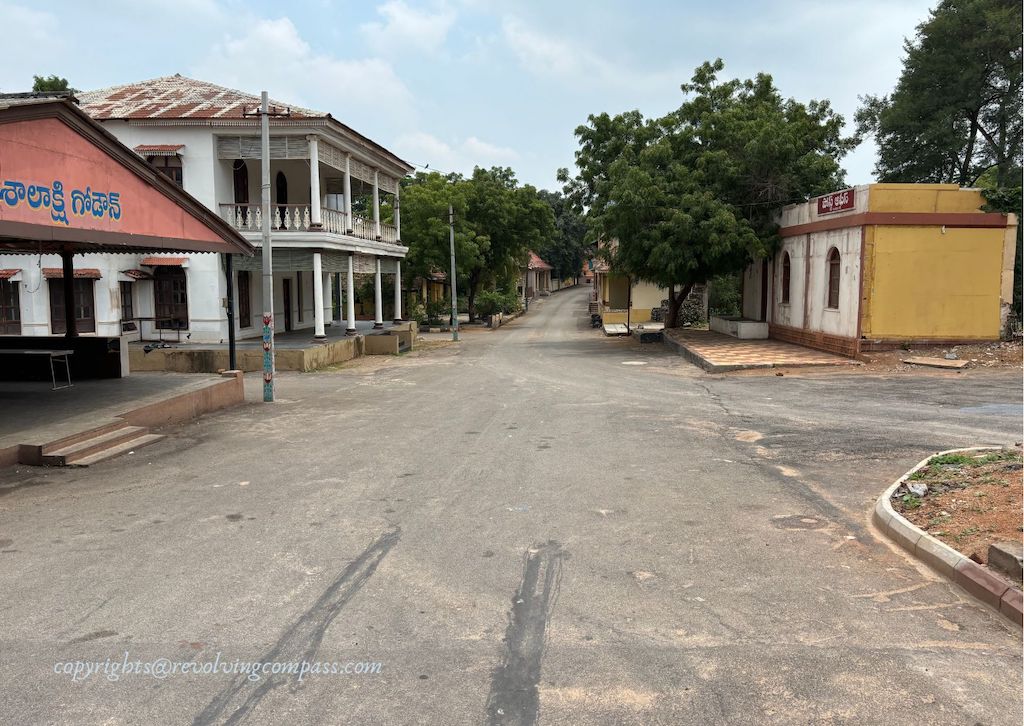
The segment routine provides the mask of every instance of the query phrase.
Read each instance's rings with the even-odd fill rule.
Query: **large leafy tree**
[[[876,173],[881,182],[946,182],[972,186],[987,168],[996,168],[996,187],[1011,186],[1014,169],[1021,164],[1022,122],[1021,110],[1022,68],[1021,26],[1024,21],[1020,0],[942,0],[918,28],[915,39],[905,41],[904,70],[891,96],[864,96],[857,117],[860,134],[874,133],[879,149]]]
[[[468,182],[467,221],[479,235],[486,237],[489,243],[478,264],[471,269],[467,276],[467,294],[470,319],[475,317],[475,301],[477,293],[485,289],[507,290],[512,287],[524,264],[528,250],[541,248],[555,235],[554,216],[550,207],[540,198],[536,189],[531,185],[519,186],[514,173],[510,168],[484,169],[477,167]]]
[[[690,83],[681,85],[686,98],[678,110],[660,119],[646,120],[636,111],[616,115],[590,116],[588,124],[578,128],[577,177],[569,179],[567,170],[559,171],[569,196],[579,208],[587,208],[590,239],[610,241],[602,248],[616,270],[667,288],[670,299],[666,325],[676,326],[679,308],[695,284],[707,282],[711,277],[740,269],[747,261],[771,252],[778,244],[776,218],[781,206],[841,187],[844,177],[838,161],[856,142],[842,136],[843,121],[826,102],[783,100],[769,76],[762,73],[753,79],[718,81],[724,64],[719,60],[699,66]]]
[[[401,199],[403,240],[409,247],[406,268],[410,276],[423,276],[434,270],[448,271],[450,264],[448,205],[452,204],[455,214],[455,235],[458,285],[467,297],[471,319],[475,316],[475,303],[478,293],[486,289],[506,289],[514,284],[528,249],[542,247],[554,234],[554,215],[532,186],[520,186],[512,170],[507,168],[476,169],[469,179],[456,174],[420,173],[404,182]]]
[[[557,277],[563,280],[572,278],[580,274],[586,246],[586,222],[583,216],[562,193],[540,190],[537,195],[550,206],[554,215],[555,227],[555,234],[536,251],[545,261],[551,264]]]
[[[410,247],[402,270],[410,279],[426,276],[435,271],[450,272],[450,238],[448,208],[452,206],[457,220],[465,220],[468,203],[468,183],[460,175],[421,172],[403,182],[401,201],[403,243]],[[464,223],[456,224],[455,244],[458,279],[464,279],[472,269],[480,264],[489,241],[476,233],[474,228]]]

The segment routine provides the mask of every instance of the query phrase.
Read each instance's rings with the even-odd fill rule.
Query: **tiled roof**
[[[95,268],[78,268],[74,270],[74,278],[79,279],[100,279],[102,276],[100,270]],[[43,268],[42,272],[45,279],[63,279],[63,268]]]
[[[121,274],[136,280],[152,279],[153,275],[147,271],[136,269],[130,269],[126,270],[122,270]]]
[[[139,263],[144,266],[180,266],[188,261],[188,257],[162,257],[154,256],[145,258]]]
[[[242,119],[245,112],[251,113],[261,105],[260,96],[185,77],[177,74],[119,86],[79,93],[78,98],[84,111],[97,120],[126,119]],[[288,108],[292,119],[325,118],[325,113],[271,100],[270,105],[281,110]]]
[[[137,145],[133,150],[138,154],[142,156],[172,156],[176,155],[184,148],[184,144],[153,144],[145,145]]]
[[[530,253],[530,258],[528,264],[528,269],[533,270],[550,270],[554,268],[547,263],[535,253],[531,251]]]

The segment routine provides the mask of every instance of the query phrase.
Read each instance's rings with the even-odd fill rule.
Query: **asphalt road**
[[[831,372],[810,375],[711,377],[661,349],[603,337],[588,327],[583,289],[556,293],[525,317],[498,331],[470,333],[456,346],[333,372],[279,376],[279,403],[247,405],[174,430],[158,444],[88,469],[0,472],[0,723],[750,724],[754,723],[1021,724],[1021,637],[1013,627],[878,538],[868,522],[872,501],[890,482],[930,452],[951,447],[1020,440],[1020,371],[883,377]],[[247,677],[243,674],[97,675],[75,681],[59,671],[75,661],[124,661],[135,662],[379,662],[379,674]]]

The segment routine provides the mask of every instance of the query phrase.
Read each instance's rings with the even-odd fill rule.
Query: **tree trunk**
[[[674,328],[679,327],[679,312],[683,303],[689,295],[693,287],[693,283],[689,283],[684,285],[680,293],[676,296],[674,285],[669,288],[669,304],[665,322],[665,328]]]
[[[475,309],[475,299],[479,282],[479,272],[475,270],[470,274],[468,279],[467,302],[468,318],[469,322],[473,322],[476,318]]]
[[[959,174],[958,185],[962,187],[968,185],[972,180],[972,161],[979,127],[978,118],[978,112],[974,112],[970,117],[970,132],[963,160],[960,167]]]

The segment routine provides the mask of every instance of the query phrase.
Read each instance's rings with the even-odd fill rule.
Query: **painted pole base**
[[[353,336],[357,334],[357,329],[355,328],[347,328],[346,331],[346,335],[349,336]]]
[[[383,323],[381,322],[375,322],[373,326],[373,329],[382,329],[383,327]]]

